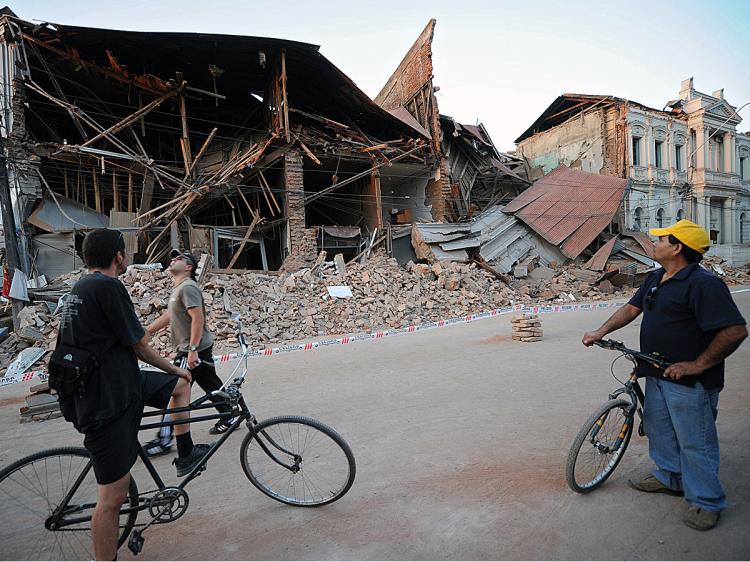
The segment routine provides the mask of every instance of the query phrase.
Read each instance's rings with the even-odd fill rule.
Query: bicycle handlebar
[[[667,369],[671,364],[668,357],[656,353],[650,354],[643,353],[639,351],[627,348],[623,343],[615,340],[608,339],[606,340],[600,340],[593,342],[596,346],[617,351],[618,351],[624,354],[641,360],[659,369]]]

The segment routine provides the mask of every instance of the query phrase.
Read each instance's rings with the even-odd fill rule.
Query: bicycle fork
[[[622,425],[618,435],[611,447],[595,439],[598,433],[603,426],[606,419],[610,412],[608,411],[597,420],[590,434],[590,441],[600,453],[605,454],[616,453],[622,445],[629,429],[633,424],[634,418],[631,412],[627,415]]]

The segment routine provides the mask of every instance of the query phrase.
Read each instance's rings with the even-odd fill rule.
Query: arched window
[[[748,242],[748,227],[747,220],[746,216],[747,216],[745,212],[740,214],[739,222],[740,220],[739,229],[739,239],[740,243],[744,243]]]
[[[642,217],[643,211],[641,207],[637,207],[634,212],[634,228],[636,231],[640,231],[642,226]]]
[[[660,208],[657,212],[656,215],[657,228],[663,228],[663,224],[664,220],[663,221],[664,215],[664,210]]]
[[[676,216],[676,220],[679,221],[684,219],[684,211],[681,209],[680,208],[677,212]]]

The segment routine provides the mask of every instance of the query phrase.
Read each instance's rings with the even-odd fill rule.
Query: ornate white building
[[[682,82],[678,100],[668,102],[663,110],[649,108],[638,103],[614,97],[567,94],[559,97],[517,141],[519,155],[524,156],[536,173],[547,173],[560,164],[589,171],[629,178],[631,182],[624,199],[618,228],[643,231],[684,218],[692,219],[709,230],[714,246],[711,251],[737,263],[750,262],[750,134],[737,132],[741,120],[735,108],[726,101],[722,89],[708,95],[695,90],[691,78]]]

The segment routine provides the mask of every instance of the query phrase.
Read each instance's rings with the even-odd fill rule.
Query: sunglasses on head
[[[646,293],[645,301],[645,305],[648,310],[652,310],[654,306],[655,301],[658,290],[658,286],[654,286],[649,289]]]

